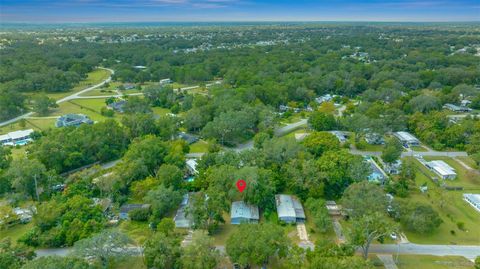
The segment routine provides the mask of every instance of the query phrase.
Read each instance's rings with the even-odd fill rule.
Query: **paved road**
[[[107,79],[98,84],[92,86],[73,94],[63,98],[56,101],[57,104],[71,100],[76,99],[78,99],[80,94],[82,94],[97,88],[111,81],[111,75],[113,75],[114,74],[114,70],[108,68],[98,67],[100,69],[109,70],[111,74]],[[10,124],[22,119],[32,116],[35,112],[29,112],[9,120],[2,122],[0,122],[0,127],[3,126]]]
[[[307,119],[303,119],[299,121],[294,123],[289,124],[283,127],[279,128],[275,130],[275,135],[278,136],[282,136],[302,126],[307,124]]]
[[[477,246],[459,245],[424,245],[409,243],[405,244],[381,244],[383,245],[377,244],[371,245],[370,249],[370,253],[380,253],[397,254],[397,250],[399,254],[433,255],[436,256],[445,256],[449,255],[454,256],[462,256],[470,260],[480,255],[480,245]]]

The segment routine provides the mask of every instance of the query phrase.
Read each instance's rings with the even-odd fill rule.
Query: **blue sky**
[[[157,21],[480,21],[480,0],[394,0],[390,1],[368,0],[357,1],[353,0],[296,0],[291,1],[281,0],[115,0],[109,1],[103,0],[0,0],[0,22],[34,22],[38,23],[67,22],[134,22]]]

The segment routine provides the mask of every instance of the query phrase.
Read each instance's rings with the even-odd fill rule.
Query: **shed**
[[[232,202],[231,209],[231,224],[252,223],[258,223],[259,219],[259,210],[257,206],[248,204],[243,201],[234,201],[236,202]]]
[[[129,217],[128,213],[133,210],[136,209],[146,209],[150,208],[150,204],[126,204],[122,206],[121,205],[119,216],[119,218],[125,220],[129,219]]]
[[[275,200],[277,209],[277,213],[280,220],[288,223],[305,222],[305,214],[302,206],[299,200],[291,195],[280,194],[275,196]]]

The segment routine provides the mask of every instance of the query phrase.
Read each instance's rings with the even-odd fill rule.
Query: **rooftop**
[[[290,195],[280,194],[281,195],[276,195],[275,198],[277,208],[277,212],[279,217],[286,217],[305,218],[305,214],[302,206],[298,199]]]
[[[394,133],[396,137],[403,141],[414,141],[418,142],[419,141],[416,137],[409,133],[408,132],[400,131],[401,132],[396,132]]]
[[[244,201],[234,201],[236,202],[232,202],[231,211],[231,218],[242,218],[258,220],[259,218],[259,210],[257,206],[253,205],[246,204]]]
[[[455,169],[443,161],[441,160],[435,160],[427,163],[428,167],[429,166],[441,175],[446,175],[444,176],[451,175],[456,175]]]

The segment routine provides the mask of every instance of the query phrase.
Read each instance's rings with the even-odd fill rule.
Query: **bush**
[[[464,231],[465,231],[465,224],[462,222],[457,222],[457,226],[459,230]]]
[[[140,221],[147,221],[151,213],[151,212],[149,208],[137,208],[139,209],[134,209],[129,212],[128,214],[131,220]]]
[[[106,107],[102,107],[101,110],[101,115],[105,116],[106,117],[113,117],[115,113],[113,109],[109,109]]]

